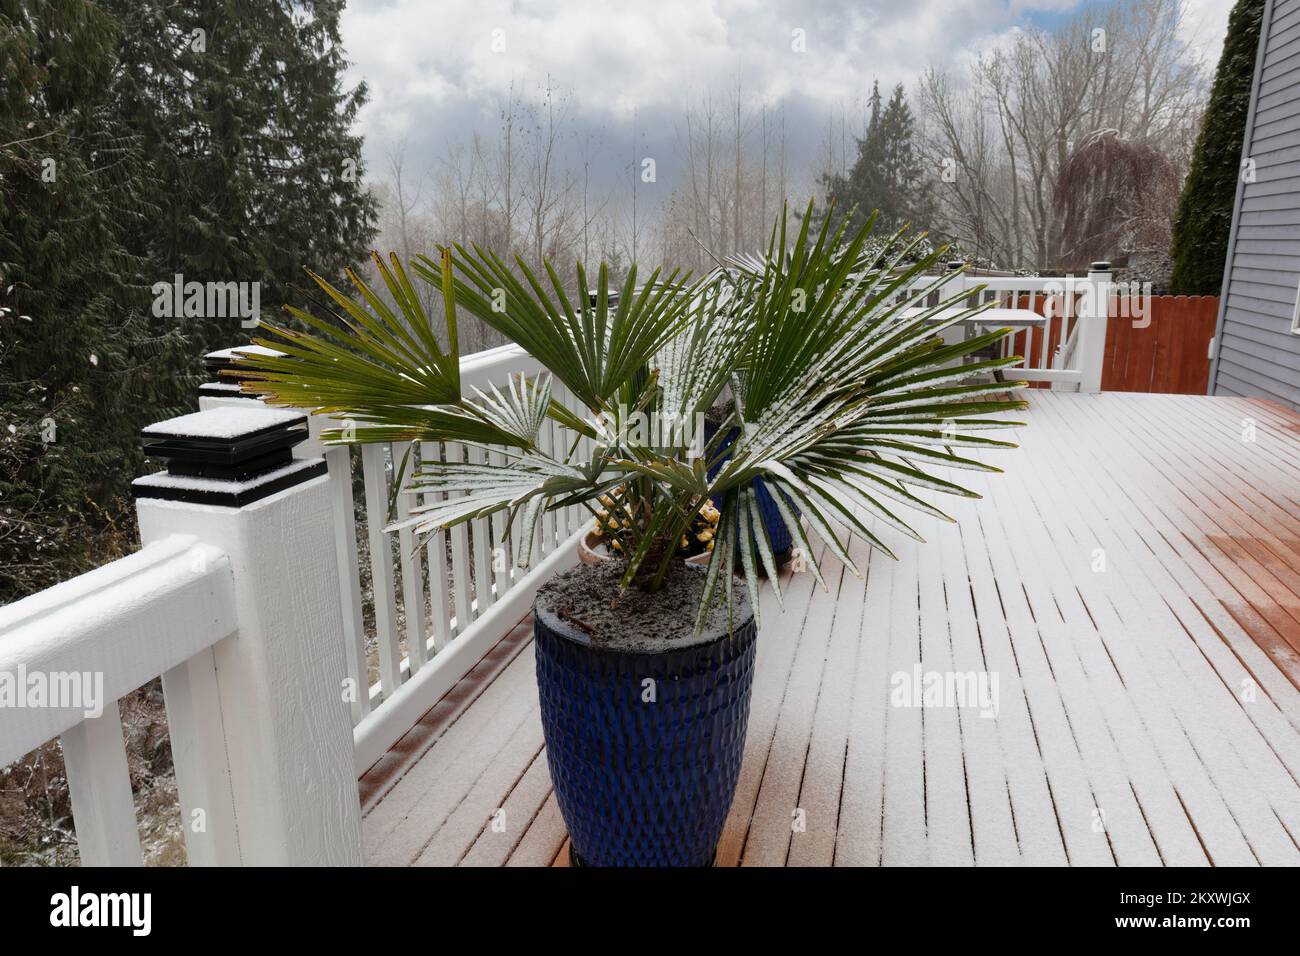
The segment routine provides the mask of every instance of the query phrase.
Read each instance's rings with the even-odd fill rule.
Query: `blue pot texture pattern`
[[[686,638],[670,650],[651,654],[597,647],[550,611],[535,609],[534,622],[537,676],[547,757],[559,807],[568,826],[575,863],[585,866],[707,866],[711,863],[734,796],[744,750],[755,659],[756,629],[751,613],[729,633],[693,644]]]

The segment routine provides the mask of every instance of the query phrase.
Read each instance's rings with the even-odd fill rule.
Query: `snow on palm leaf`
[[[732,260],[701,281],[656,270],[642,287],[632,269],[614,298],[605,266],[599,269],[592,302],[582,267],[567,285],[547,262],[540,277],[518,256],[511,265],[485,249],[444,248],[440,264],[419,256],[412,271],[443,294],[451,350],[441,351],[399,265],[394,264],[397,310],[375,308],[375,295],[354,277],[361,298],[341,303],[347,327],[341,331],[315,319],[312,334],[272,330],[294,346],[285,356],[252,356],[240,361],[248,390],[270,393],[272,403],[305,406],[329,403],[367,426],[335,439],[459,442],[505,454],[505,465],[426,461],[407,490],[440,497],[414,510],[410,523],[422,534],[505,511],[525,562],[542,513],[574,504],[620,514],[625,585],[655,591],[662,583],[684,532],[711,501],[721,507],[700,615],[721,596],[730,602],[737,563],[758,611],[759,574],[765,571],[780,601],[779,577],[756,497],[755,478],[765,483],[820,582],[811,535],[856,574],[847,539],[854,534],[890,554],[889,536],[919,537],[906,521],[907,509],[946,518],[924,495],[973,495],[933,469],[997,470],[969,455],[1011,445],[977,433],[1015,425],[998,414],[1025,405],[1004,395],[1025,383],[992,381],[991,373],[1019,362],[1019,357],[963,362],[968,355],[1000,341],[1008,329],[945,345],[938,333],[978,311],[954,309],[969,292],[925,307],[954,272],[923,281],[943,260],[946,248],[918,255],[923,241],[896,234],[884,243],[872,240],[871,223],[849,234],[828,215],[815,233],[810,231],[811,204],[796,234],[787,234],[787,215],[777,219],[767,253]],[[515,375],[498,387],[452,395],[456,309],[466,309],[528,351],[549,370],[533,380]],[[692,457],[687,425],[730,393],[732,410],[700,457]],[[629,410],[677,424],[652,440],[622,426]],[[543,451],[537,436],[548,419],[587,439]],[[562,382],[586,411],[579,415],[551,397],[553,379]],[[335,361],[342,340],[365,361]],[[400,381],[400,397],[386,398],[383,384]],[[721,436],[734,433],[724,461]]]

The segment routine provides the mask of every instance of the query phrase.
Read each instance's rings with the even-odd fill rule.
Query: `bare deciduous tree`
[[[1182,182],[1172,161],[1148,144],[1124,139],[1116,130],[1106,130],[1092,136],[1072,152],[1062,168],[1055,189],[1056,210],[1061,224],[1061,263],[1068,268],[1083,269],[1091,261],[1113,255],[1115,249],[1125,249],[1127,266],[1140,274],[1158,279],[1163,285],[1171,268],[1170,252],[1173,220]]]
[[[1135,144],[1169,160],[1179,181],[1184,175],[1204,96],[1204,64],[1179,36],[1182,15],[1178,0],[1119,0],[1111,5],[1086,9],[1052,29],[1032,28],[1020,31],[1004,45],[981,56],[965,78],[932,68],[921,77],[918,97],[925,143],[936,182],[937,228],[1004,265],[1042,269],[1058,265],[1063,255],[1064,217],[1054,192],[1073,153],[1103,130],[1114,130],[1120,141]],[[1133,250],[1113,249],[1107,257],[1117,257]]]

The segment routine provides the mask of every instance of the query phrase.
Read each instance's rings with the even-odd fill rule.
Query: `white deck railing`
[[[0,610],[0,671],[19,695],[1,713],[0,766],[10,763],[50,740],[61,737],[82,865],[140,865],[141,852],[117,700],[149,681],[174,671],[236,631],[231,563],[223,551],[180,534]]]
[[[413,498],[399,493],[390,515],[390,496],[403,463],[484,454],[454,443],[375,443],[360,448],[321,445],[320,432],[340,423],[311,415],[310,439],[293,450],[296,458],[325,457],[327,473],[247,506],[227,507],[142,499],[139,504],[142,551],[0,610],[0,678],[81,674],[103,683],[94,707],[41,705],[0,709],[0,766],[57,737],[62,738],[78,842],[84,864],[139,864],[141,853],[116,701],[151,679],[162,676],[190,863],[361,863],[356,781],[526,614],[539,584],[572,562],[588,516],[577,506],[544,516],[533,566],[521,569],[503,516],[477,520],[417,545],[410,531],[386,532],[392,518],[409,515]],[[1021,377],[1096,391],[1105,333],[1108,272],[1081,279],[958,279],[1018,308],[1041,308],[1043,296],[1063,296],[1068,305],[1047,321],[1040,369],[1017,372]],[[502,381],[509,372],[538,372],[538,363],[515,346],[470,355],[461,362],[464,387]],[[261,403],[208,387],[200,408],[257,407]],[[359,550],[353,485],[359,467],[368,555]],[[558,449],[575,440],[572,434],[554,424],[543,442]],[[366,616],[361,571],[369,564],[373,613]],[[554,395],[581,413],[568,390],[556,383]],[[1063,347],[1048,355],[1048,340]]]
[[[419,548],[410,529],[394,533],[383,530],[394,520],[407,517],[415,503],[412,495],[396,494],[392,512],[389,506],[396,481],[408,477],[421,460],[476,460],[483,452],[455,443],[367,443],[357,451],[312,441],[294,451],[300,458],[323,454],[328,464],[349,676],[368,689],[352,702],[356,773],[363,774],[504,635],[527,614],[537,587],[552,573],[576,561],[576,542],[587,513],[577,506],[544,516],[532,568],[521,568],[503,515],[478,520],[432,536]],[[503,383],[509,373],[541,371],[539,363],[517,346],[504,346],[463,357],[462,389]],[[367,554],[359,552],[353,484],[357,468],[364,488],[363,509]],[[543,448],[567,447],[574,435],[552,422],[543,436]],[[363,615],[362,569],[369,569],[373,615]],[[250,398],[201,397],[202,409],[249,402]],[[318,415],[312,421],[313,437],[341,422]],[[566,388],[556,382],[553,397],[581,412]],[[504,464],[502,452],[491,452],[491,460]],[[369,680],[373,657],[377,678]]]
[[[585,513],[575,507],[544,516],[531,568],[521,568],[503,516],[472,522],[417,546],[411,532],[386,532],[392,518],[409,515],[413,496],[398,494],[390,514],[390,493],[405,458],[408,472],[420,458],[483,455],[460,444],[366,444],[360,450],[319,444],[320,431],[339,423],[312,415],[309,439],[292,450],[296,459],[326,458],[326,473],[239,507],[142,498],[137,504],[144,547],[135,554],[0,610],[0,678],[26,695],[27,674],[86,693],[53,707],[47,697],[0,708],[0,766],[56,738],[62,739],[82,864],[139,865],[141,850],[117,700],[161,675],[190,864],[361,863],[356,777],[370,767],[527,614],[539,583],[576,559],[576,541]],[[464,386],[501,382],[512,371],[537,372],[538,363],[513,346],[468,356],[461,367]],[[199,406],[212,417],[231,407],[259,411],[260,402],[206,389]],[[368,554],[358,546],[353,487],[355,470],[362,485]],[[369,566],[374,614],[365,615],[360,569]],[[558,447],[572,438],[556,425],[543,435],[543,446]],[[566,389],[558,386],[553,394],[579,411]]]
[[[1112,275],[1108,263],[1096,263],[1086,276],[986,277],[963,274],[953,278],[925,304],[937,304],[938,298],[948,299],[966,290],[972,294],[963,303],[972,306],[995,301],[994,309],[1021,309],[1043,316],[1041,324],[1031,330],[1019,330],[1002,341],[1000,353],[1003,357],[1021,353],[1026,361],[1005,372],[1010,377],[1088,392],[1100,391],[1107,322],[1113,290]],[[935,280],[933,276],[916,279],[900,295],[918,291]],[[1000,326],[995,311],[984,326],[991,330]]]

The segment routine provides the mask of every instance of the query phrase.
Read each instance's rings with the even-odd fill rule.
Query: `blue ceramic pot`
[[[761,478],[756,478],[753,483],[759,511],[773,551],[775,563],[779,567],[785,564],[791,556],[793,540],[791,531],[787,526],[778,508],[772,492]],[[724,438],[720,450],[728,450],[739,434],[739,428],[732,427]],[[711,481],[731,456],[729,451],[707,472]],[[716,433],[717,427],[706,422],[704,431],[706,447]],[[789,496],[783,495],[786,505],[796,518],[800,512]],[[739,542],[741,525],[737,514],[736,537]],[[721,507],[722,502],[714,502]]]
[[[587,866],[707,866],[712,862],[734,795],[743,755],[755,658],[756,627],[746,605],[747,618],[733,633],[691,644],[688,634],[672,650],[656,653],[614,651],[592,645],[587,637],[546,609],[534,608],[537,675],[547,759],[559,806],[569,831],[575,862]],[[646,701],[647,677],[653,681],[654,701]]]

